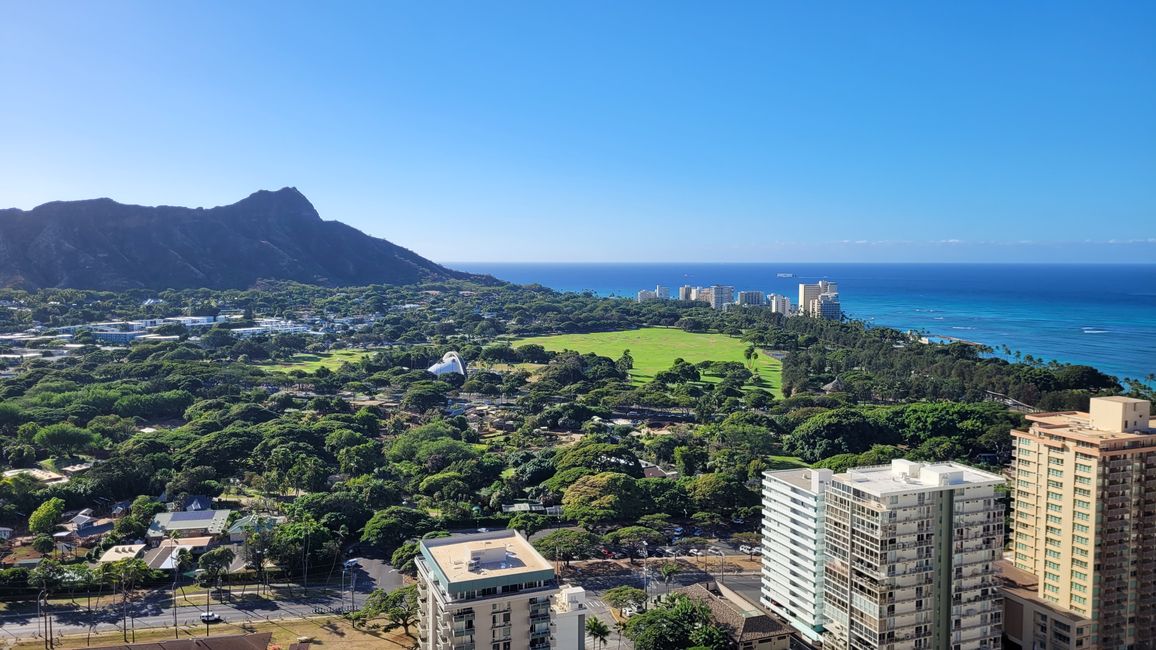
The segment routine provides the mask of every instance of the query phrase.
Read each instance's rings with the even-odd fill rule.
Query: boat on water
[[[793,278],[797,276],[793,273],[779,273],[778,272],[777,277],[782,278]]]

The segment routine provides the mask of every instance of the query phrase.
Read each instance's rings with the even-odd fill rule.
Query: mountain
[[[163,206],[151,207],[121,204],[106,198],[90,200],[48,203],[27,211],[16,209],[0,210],[0,286],[30,289],[57,287],[104,290],[190,288],[249,288],[259,280],[286,280],[329,286],[411,283],[452,279],[489,280],[488,276],[477,276],[447,269],[389,241],[369,236],[341,222],[323,220],[308,199],[293,187],[274,191],[259,191],[235,204],[207,209]]]

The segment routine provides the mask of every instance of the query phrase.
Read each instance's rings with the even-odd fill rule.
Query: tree
[[[416,575],[416,570],[415,559],[420,553],[419,543],[413,541],[407,541],[395,550],[392,554],[390,560],[390,564],[400,573],[411,576]]]
[[[373,544],[390,554],[407,540],[418,537],[437,528],[434,520],[424,512],[415,509],[398,506],[392,506],[375,513],[365,525],[361,541]]]
[[[56,530],[58,522],[64,510],[65,502],[61,498],[53,497],[42,503],[29,517],[29,529],[31,533],[36,534],[50,535]]]
[[[410,636],[410,627],[418,621],[419,609],[416,585],[409,585],[387,593],[379,589],[371,593],[358,613],[359,618],[363,620],[370,620],[380,616],[385,618],[389,623],[383,629],[390,630],[402,627],[405,635]]]
[[[567,567],[572,560],[584,559],[593,555],[598,546],[598,537],[586,531],[571,529],[559,529],[545,535],[533,542],[533,546],[547,559],[553,561],[562,561]]]
[[[109,575],[114,583],[119,586],[122,597],[122,628],[124,640],[128,642],[128,601],[131,594],[141,582],[151,575],[150,567],[141,559],[125,559],[107,564]]]
[[[851,408],[840,408],[817,414],[807,419],[787,439],[787,450],[809,462],[817,462],[833,455],[845,453],[860,453],[866,451],[875,443],[889,444],[892,440],[881,440],[877,428],[862,414]]]
[[[679,472],[682,477],[691,477],[695,475],[705,467],[708,457],[707,452],[703,449],[695,447],[685,446],[680,446],[675,448],[674,453],[674,459]]]
[[[33,444],[42,449],[57,454],[65,454],[77,451],[84,451],[96,445],[98,437],[86,430],[67,423],[58,423],[39,429],[33,438]]]
[[[522,512],[514,515],[508,522],[507,528],[516,530],[520,532],[528,538],[537,532],[546,528],[550,518],[540,514],[527,512]]]
[[[621,585],[607,590],[603,592],[602,599],[605,603],[619,610],[630,608],[636,611],[642,611],[646,606],[648,598],[645,591],[628,585]]]
[[[585,630],[586,634],[594,638],[597,643],[599,648],[604,648],[610,634],[610,630],[606,623],[595,616],[589,616],[586,621]]]
[[[641,549],[645,546],[656,547],[665,543],[666,538],[656,530],[642,526],[627,526],[609,532],[604,537],[608,543],[624,547],[628,550],[631,557],[635,557],[641,554]]]
[[[699,628],[710,624],[709,611],[704,604],[692,600],[685,596],[677,594],[669,597],[661,603],[645,612],[637,614],[627,620],[624,630],[624,635],[632,641],[636,650],[668,650],[672,648],[688,648],[699,644],[691,637]]]
[[[582,477],[567,488],[562,499],[563,511],[566,516],[588,527],[596,524],[627,519],[641,506],[635,479],[625,474],[614,472],[604,472],[599,474]]]
[[[658,568],[665,584],[669,585],[673,580],[674,576],[678,574],[681,570],[679,565],[674,562],[665,562]]]

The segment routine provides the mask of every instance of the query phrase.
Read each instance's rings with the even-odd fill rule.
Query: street
[[[220,602],[215,591],[209,609],[222,618],[221,622],[209,624],[210,635],[236,632],[248,623],[313,616],[351,608],[351,595],[348,581],[343,591],[333,586],[312,587],[305,590],[299,587],[275,587],[271,593],[256,594],[253,586],[226,588]],[[74,604],[55,603],[49,607],[52,618],[52,633],[54,637],[121,630],[124,610],[119,604],[87,611],[84,597],[78,597]],[[160,588],[141,593],[127,604],[128,630],[136,629],[173,627],[174,621],[172,594],[170,589]],[[358,558],[358,566],[353,572],[354,597],[358,606],[364,597],[378,587],[391,591],[403,585],[401,575],[380,559]],[[43,636],[43,620],[37,616],[37,608],[34,600],[11,604],[0,616],[0,637],[5,640],[26,639]],[[205,609],[203,604],[180,605],[176,608],[176,625],[194,635],[204,635],[206,627],[198,618]],[[190,595],[186,602],[204,601],[204,594]]]

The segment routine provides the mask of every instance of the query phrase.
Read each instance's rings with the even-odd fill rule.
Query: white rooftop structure
[[[1007,481],[1002,477],[954,462],[925,463],[903,459],[894,459],[890,465],[885,465],[852,469],[843,474],[836,475],[835,478],[856,489],[877,497],[895,493],[909,493],[923,489],[934,490],[950,487],[993,485],[1003,485]]]
[[[466,365],[459,355],[456,351],[451,351],[444,354],[440,362],[434,364],[426,370],[431,373],[439,376],[445,374],[455,373],[466,376]]]

